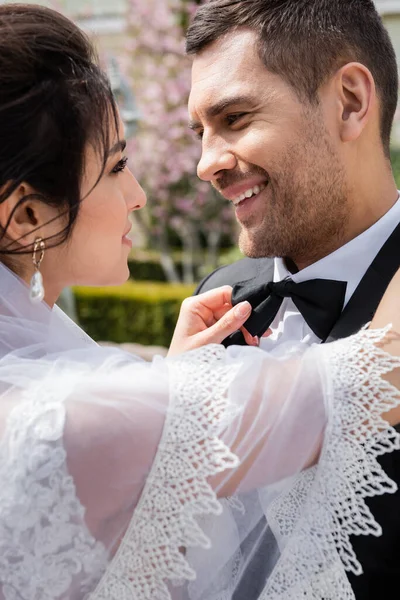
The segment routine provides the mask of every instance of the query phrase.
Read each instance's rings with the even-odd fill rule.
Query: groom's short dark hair
[[[381,136],[385,151],[389,153],[390,135],[398,97],[398,77],[396,57],[392,43],[372,0],[212,0],[199,8],[187,34],[187,54],[196,54],[212,42],[239,27],[250,28],[258,34],[260,57],[268,70],[281,76],[291,85],[301,99],[316,103],[318,89],[337,69],[349,62],[355,61],[364,64],[373,75],[381,105]]]

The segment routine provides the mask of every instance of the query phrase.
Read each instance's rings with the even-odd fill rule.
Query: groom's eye
[[[226,120],[229,125],[232,125],[236,123],[248,113],[239,113],[231,114],[226,116]]]

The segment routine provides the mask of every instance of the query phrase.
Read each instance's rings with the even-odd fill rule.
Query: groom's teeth
[[[257,185],[252,188],[249,189],[235,199],[233,200],[233,204],[236,206],[242,201],[260,193],[260,192],[264,190],[267,184],[260,184],[262,185]]]

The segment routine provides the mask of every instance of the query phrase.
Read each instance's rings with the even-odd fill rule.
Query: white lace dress
[[[399,448],[399,436],[380,416],[399,403],[398,394],[381,376],[400,365],[400,361],[385,354],[377,344],[387,332],[362,332],[352,338],[323,347],[279,349],[275,355],[248,348],[208,347],[174,360],[156,359],[152,364],[142,363],[114,350],[102,349],[85,341],[79,349],[54,350],[38,357],[37,347],[5,354],[0,362],[0,599],[5,600],[182,600],[231,600],[256,546],[243,543],[263,518],[278,550],[264,557],[271,570],[259,599],[349,599],[354,597],[345,573],[362,571],[350,543],[350,535],[381,535],[380,528],[364,502],[366,497],[396,490],[376,460],[379,455]],[[72,326],[61,318],[71,334]]]
[[[156,359],[150,365],[114,349],[99,347],[57,309],[30,304],[26,285],[0,264],[0,546],[0,600],[238,600],[236,593],[245,576],[250,583],[239,600],[349,599],[354,597],[345,572],[362,572],[349,540],[351,535],[380,535],[382,530],[366,506],[365,498],[397,489],[380,467],[377,456],[399,449],[399,436],[380,416],[399,404],[398,392],[382,377],[400,364],[379,347],[387,331],[364,331],[349,339],[321,347],[281,346],[269,354],[253,348],[210,346],[172,360]],[[262,555],[265,582],[260,590],[251,589],[253,557],[266,538],[272,542]]]

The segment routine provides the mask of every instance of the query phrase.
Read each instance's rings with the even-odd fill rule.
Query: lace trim
[[[59,390],[68,388],[70,381],[58,381],[59,389],[46,390],[44,385],[36,384],[25,391],[25,398],[12,409],[8,418],[6,431],[0,446],[0,481],[8,483],[0,488],[0,596],[6,600],[49,600],[68,597],[72,587],[83,595],[92,588],[107,565],[107,555],[104,547],[92,537],[84,522],[84,509],[77,498],[74,483],[66,468],[66,453],[62,442],[65,419],[65,408]]]
[[[346,575],[346,571],[359,575],[363,571],[350,542],[351,535],[382,535],[382,530],[366,504],[366,498],[397,491],[397,486],[385,473],[376,458],[400,448],[400,435],[382,419],[381,415],[400,405],[399,391],[381,377],[400,366],[400,359],[387,354],[379,345],[390,334],[388,329],[362,331],[358,335],[319,348],[331,381],[330,400],[331,413],[318,466],[300,474],[290,491],[277,499],[268,511],[267,518],[272,527],[286,543],[281,557],[259,600],[297,600],[301,597],[316,600],[354,600],[354,595]]]
[[[224,349],[219,346],[212,346],[168,362],[171,375],[171,401],[157,455],[139,503],[133,515],[130,525],[114,558],[90,599],[95,600],[171,600],[167,582],[177,583],[195,579],[195,573],[179,549],[198,546],[208,548],[209,542],[196,521],[196,517],[208,514],[220,515],[222,508],[206,479],[226,469],[238,466],[239,461],[217,436],[223,425],[229,421],[236,412],[228,404],[227,391],[239,368],[224,366]]]

